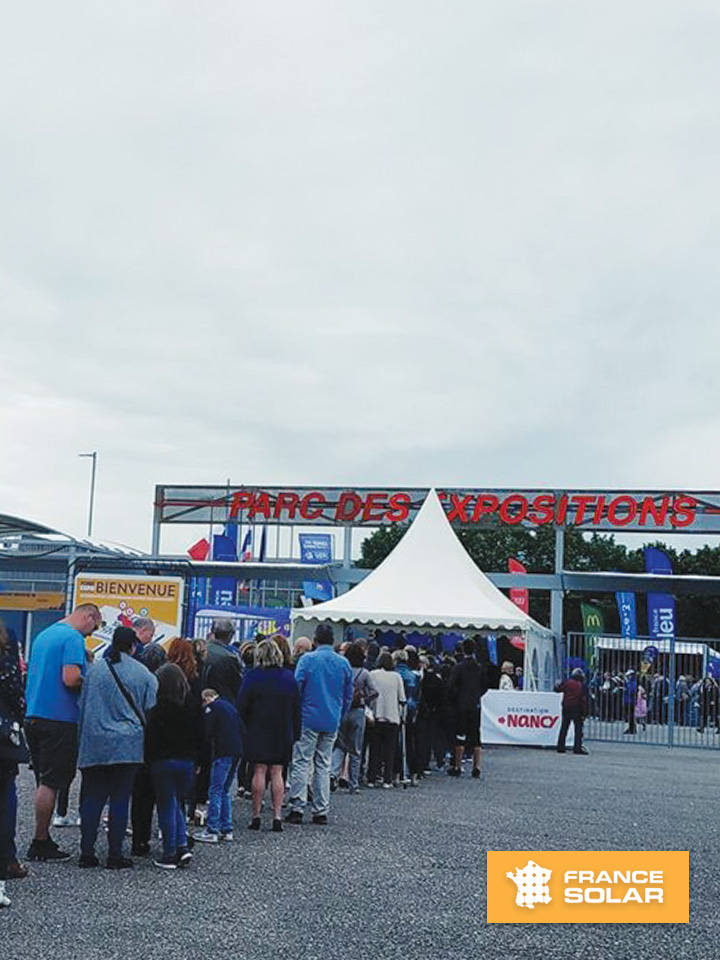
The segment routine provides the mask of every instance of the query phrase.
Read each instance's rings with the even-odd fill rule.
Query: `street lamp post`
[[[96,452],[79,454],[80,458],[92,458],[92,464],[89,508],[87,532],[88,537],[92,536],[93,515],[94,511],[95,485],[96,477],[97,455],[97,450]]]

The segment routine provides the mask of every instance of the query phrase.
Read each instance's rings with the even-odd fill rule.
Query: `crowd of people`
[[[72,857],[51,835],[51,829],[69,825],[80,826],[80,868],[99,867],[98,838],[104,823],[107,831],[107,869],[131,869],[135,858],[151,855],[155,809],[162,839],[152,863],[164,870],[179,870],[191,864],[195,843],[218,844],[233,841],[233,799],[250,797],[249,830],[260,830],[267,791],[273,832],[282,833],[284,823],[326,825],[333,791],[417,786],[432,764],[452,777],[462,777],[464,757],[472,758],[471,777],[481,778],[480,699],[489,686],[522,686],[521,674],[506,663],[495,677],[483,644],[466,638],[452,654],[435,657],[408,645],[393,650],[362,638],[337,644],[330,626],[319,624],[312,639],[300,636],[292,647],[281,633],[238,645],[231,620],[216,620],[207,640],[176,638],[163,646],[153,642],[154,623],[146,617],[115,629],[110,646],[97,658],[87,652],[86,638],[100,628],[103,616],[94,604],[80,604],[68,617],[37,634],[25,668],[15,639],[0,626],[0,906],[9,904],[6,881],[28,876],[16,847],[18,767],[29,762],[35,775],[34,835],[26,855],[29,861],[66,861]],[[70,787],[79,769],[79,817],[69,809]],[[130,853],[125,849],[127,832],[132,836]]]
[[[589,715],[604,722],[624,721],[626,734],[635,734],[639,728],[645,729],[648,724],[666,724],[671,716],[676,725],[696,728],[702,734],[707,727],[720,734],[720,683],[711,675],[695,677],[689,672],[680,673],[673,680],[659,669],[637,672],[633,669],[618,671],[607,670],[594,672],[590,677],[588,685]]]

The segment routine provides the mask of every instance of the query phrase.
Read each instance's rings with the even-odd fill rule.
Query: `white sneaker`
[[[234,836],[232,831],[222,832],[221,830],[219,837],[221,841],[229,842],[234,840]]]
[[[207,830],[202,830],[204,831],[194,833],[194,839],[196,842],[209,843],[219,843],[219,834],[210,832]]]
[[[7,907],[11,905],[11,901],[6,893],[6,886],[5,881],[0,881],[0,907]]]
[[[52,822],[52,826],[57,828],[68,827],[79,827],[81,822],[79,814],[73,814],[69,813],[64,816],[54,815]]]

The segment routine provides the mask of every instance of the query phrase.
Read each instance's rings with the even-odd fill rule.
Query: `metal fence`
[[[568,634],[564,642],[562,662],[565,677],[576,667],[582,668],[588,680],[589,712],[585,728],[586,737],[593,740],[636,742],[668,746],[720,748],[720,640],[640,637],[631,639],[608,635]]]

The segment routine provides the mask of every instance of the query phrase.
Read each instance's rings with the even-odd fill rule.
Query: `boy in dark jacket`
[[[231,789],[242,752],[239,716],[234,706],[221,698],[215,689],[205,689],[202,694],[205,724],[205,737],[210,749],[212,761],[208,799],[207,829],[195,835],[195,841],[216,843],[220,840],[233,841],[232,822],[232,800]]]

